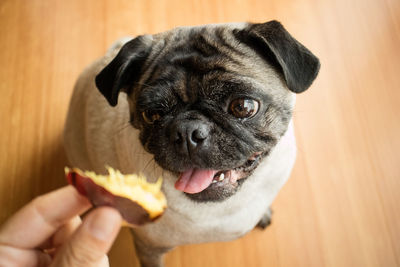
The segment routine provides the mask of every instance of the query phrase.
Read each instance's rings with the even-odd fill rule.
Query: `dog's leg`
[[[270,225],[271,223],[271,219],[273,212],[271,208],[269,207],[262,217],[258,223],[256,227],[259,228],[264,229]]]
[[[136,249],[136,253],[140,263],[141,267],[162,267],[164,266],[163,259],[163,255],[167,252],[171,250],[172,248],[159,247],[155,247],[148,244],[144,242],[138,237],[135,235],[133,235],[134,239],[134,244]]]

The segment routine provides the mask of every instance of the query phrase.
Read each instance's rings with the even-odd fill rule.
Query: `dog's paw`
[[[271,220],[273,212],[271,208],[268,208],[266,212],[262,217],[256,226],[256,227],[261,229],[265,229],[271,224]]]

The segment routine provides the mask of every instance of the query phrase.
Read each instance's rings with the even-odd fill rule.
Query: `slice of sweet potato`
[[[107,167],[109,175],[98,175],[93,172],[85,171],[75,168],[70,169],[66,167],[65,170],[67,181],[76,188],[79,193],[85,196],[91,201],[94,206],[110,206],[116,208],[127,223],[131,225],[141,225],[155,220],[162,215],[166,207],[166,199],[161,190],[162,178],[155,183],[148,183],[143,175],[129,174],[131,175],[123,175],[117,170]]]

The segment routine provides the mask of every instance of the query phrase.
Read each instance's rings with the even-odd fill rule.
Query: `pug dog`
[[[172,248],[183,244],[232,240],[245,234],[256,226],[265,227],[270,220],[270,205],[280,189],[288,178],[295,161],[296,149],[292,121],[292,113],[295,102],[295,95],[308,89],[319,72],[320,64],[318,58],[289,34],[278,21],[263,23],[244,23],[181,27],[159,34],[139,36],[131,40],[120,40],[111,47],[104,57],[91,64],[80,76],[75,86],[68,113],[64,135],[66,152],[71,165],[83,169],[104,173],[106,164],[118,169],[124,173],[141,172],[148,177],[156,179],[161,175],[164,179],[162,189],[168,199],[168,208],[162,217],[153,223],[133,229],[134,239],[138,257],[142,266],[162,266],[162,255]]]

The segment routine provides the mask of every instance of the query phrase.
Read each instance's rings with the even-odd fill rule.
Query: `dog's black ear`
[[[296,93],[300,93],[306,90],[312,83],[318,74],[320,67],[320,63],[317,57],[290,35],[278,21],[271,21],[263,24],[249,24],[245,29],[234,32],[235,36],[241,41],[245,43],[257,51],[262,56],[281,71],[283,74],[288,87],[292,91]]]
[[[141,75],[143,64],[147,57],[151,49],[151,43],[152,39],[151,36],[144,35],[136,38],[126,43],[121,49],[114,59],[96,76],[95,81],[97,87],[107,100],[111,106],[116,106],[118,101],[118,96],[121,89],[127,89],[127,87],[132,85]]]

